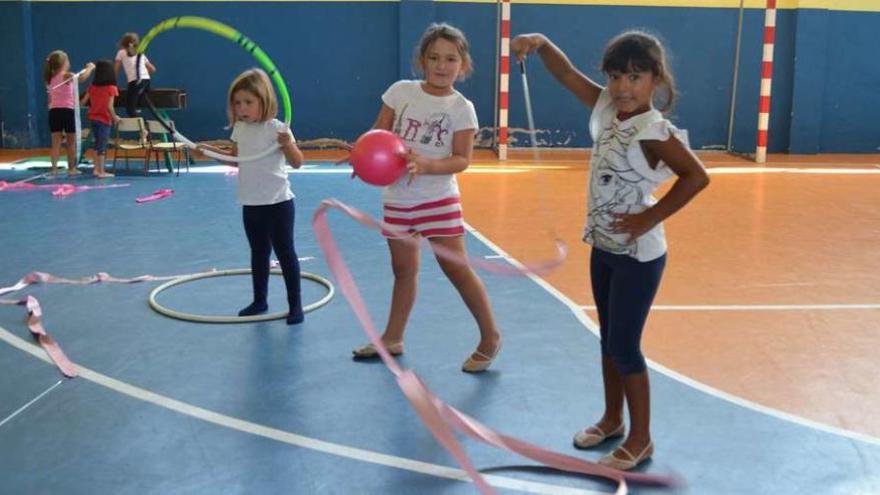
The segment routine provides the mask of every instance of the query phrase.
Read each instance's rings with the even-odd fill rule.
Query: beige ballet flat
[[[369,343],[361,347],[354,349],[352,352],[354,359],[366,359],[379,357],[379,353],[375,346],[371,343]],[[399,356],[403,354],[403,342],[397,342],[399,343],[391,344],[386,346],[389,353],[393,356]]]
[[[598,462],[605,466],[624,471],[630,470],[647,460],[653,455],[654,451],[653,441],[649,443],[638,456],[634,456],[622,445],[609,454],[601,458]],[[615,455],[621,453],[627,457],[625,458]]]
[[[598,425],[594,425],[579,431],[575,435],[573,441],[574,446],[579,449],[587,449],[598,445],[609,439],[622,437],[625,429],[623,422],[618,427],[607,433],[602,430]]]
[[[491,356],[476,350],[465,360],[461,368],[463,372],[474,373],[482,372],[488,369],[491,365],[493,361],[497,356],[501,348],[501,344],[500,341],[494,352]],[[478,359],[475,359],[475,355]]]

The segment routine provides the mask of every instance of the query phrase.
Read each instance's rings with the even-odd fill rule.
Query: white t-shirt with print
[[[617,213],[639,213],[654,205],[657,201],[652,194],[660,184],[675,174],[663,161],[658,162],[655,168],[650,167],[639,142],[645,140],[667,141],[673,135],[687,147],[688,143],[686,131],[676,129],[656,108],[623,121],[619,120],[609,92],[607,88],[602,90],[590,118],[589,129],[594,142],[590,166],[587,220],[583,240],[593,246],[610,253],[627,255],[643,262],[658,258],[666,252],[667,246],[662,222],[633,241],[628,234],[613,233],[610,226]]]
[[[436,96],[426,93],[421,86],[421,81],[402,80],[395,83],[382,95],[383,102],[394,111],[393,131],[400,136],[406,146],[418,154],[429,158],[442,159],[452,155],[454,132],[471,129],[475,133],[478,128],[478,123],[474,105],[457,90],[447,96]],[[425,174],[419,175],[409,184],[411,174],[407,173],[395,183],[384,188],[382,197],[385,203],[404,205],[413,205],[460,194],[454,174],[432,175]]]
[[[258,160],[239,163],[238,184],[238,200],[240,204],[252,206],[276,204],[294,198],[288,178],[287,160],[280,149]],[[275,119],[258,123],[235,122],[230,140],[236,142],[239,156],[246,156],[258,154],[273,145],[277,145],[278,133],[286,129],[293,136],[283,122]]]
[[[115,59],[117,61],[121,61],[128,82],[137,81],[137,75],[135,67],[137,56],[129,56],[126,49],[120,49],[117,53]],[[149,60],[145,54],[141,56],[140,69],[140,79],[145,80],[151,78],[146,66]]]

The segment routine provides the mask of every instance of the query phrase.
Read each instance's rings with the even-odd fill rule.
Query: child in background
[[[137,52],[139,41],[137,33],[130,32],[124,34],[119,43],[119,49],[115,58],[114,69],[117,79],[120,68],[124,69],[127,81],[126,108],[129,117],[136,117],[140,114],[138,107],[143,105],[143,94],[150,89],[150,75],[156,71],[156,67],[151,63],[145,53],[138,57]]]
[[[66,135],[66,144],[68,171],[69,176],[79,174],[77,167],[76,145],[75,134],[76,130],[75,99],[80,96],[75,94],[73,79],[75,75],[71,73],[69,59],[66,53],[60,50],[55,50],[48,55],[44,62],[43,77],[48,93],[48,103],[49,113],[48,118],[51,136],[51,149],[50,154],[52,175],[57,175],[57,165],[62,141]],[[79,82],[85,82],[96,66],[88,62],[78,78]]]
[[[104,168],[106,151],[112,126],[119,120],[114,108],[115,99],[119,94],[112,62],[108,60],[99,60],[96,65],[94,78],[83,100],[82,105],[90,104],[87,116],[91,124],[94,147],[96,155],[93,173],[96,178],[106,178],[113,177],[112,173],[107,173]]]

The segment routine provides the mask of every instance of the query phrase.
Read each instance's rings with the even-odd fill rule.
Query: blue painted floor
[[[77,365],[177,401],[259,425],[344,447],[393,457],[379,461],[352,458],[228,428],[114,391],[83,377],[65,381],[13,418],[8,416],[62,379],[52,366],[0,340],[0,421],[8,420],[0,427],[0,493],[197,493],[444,494],[476,492],[472,484],[412,470],[406,459],[457,470],[456,462],[432,439],[382,363],[352,362],[349,352],[366,338],[341,295],[294,327],[281,321],[228,325],[197,324],[165,318],[147,307],[147,295],[158,283],[131,285],[37,285],[13,295],[33,294],[43,303],[45,326]],[[490,372],[475,376],[459,372],[461,362],[477,344],[476,325],[429,253],[424,253],[419,297],[410,323],[403,366],[412,368],[443,400],[501,431],[550,448],[594,460],[614,446],[583,453],[570,448],[572,433],[598,418],[602,402],[598,341],[558,299],[529,279],[483,275],[506,345]],[[131,183],[129,188],[82,192],[61,200],[42,192],[0,192],[0,286],[8,286],[33,269],[71,278],[105,271],[117,276],[180,274],[248,266],[249,253],[234,195],[235,179],[218,174],[116,177],[115,183]],[[653,433],[657,451],[646,472],[680,474],[688,484],[674,494],[880,494],[880,446],[848,439],[771,417],[700,392],[659,373],[652,373]],[[335,197],[375,215],[379,210],[379,191],[338,173],[297,173],[292,175],[297,207],[296,243],[303,270],[329,276],[310,226],[311,215],[322,197]],[[377,322],[384,324],[392,283],[385,239],[332,212],[331,225]],[[529,460],[465,441],[477,467],[493,475],[539,483],[528,490],[543,494],[613,492],[613,486],[589,478],[531,469]],[[181,311],[231,315],[250,301],[248,278],[211,278],[164,292],[160,302]],[[0,306],[0,326],[19,339],[30,341],[22,307]],[[161,188],[174,188],[173,198],[138,206],[133,199]],[[474,257],[497,254],[470,234],[467,246]],[[284,310],[282,279],[271,279],[274,309]],[[306,301],[319,298],[324,289],[304,280]],[[16,180],[34,173],[3,172],[0,180]],[[633,493],[659,493],[663,490],[632,486]],[[500,488],[500,493],[520,493],[524,490]]]

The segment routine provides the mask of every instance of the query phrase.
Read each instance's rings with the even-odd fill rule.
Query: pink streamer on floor
[[[171,189],[158,189],[148,196],[138,197],[135,201],[140,204],[160,200],[172,196],[175,192]]]
[[[0,192],[5,191],[25,191],[50,190],[53,197],[66,197],[78,192],[93,190],[120,188],[130,186],[130,184],[118,184],[96,185],[92,186],[86,185],[76,185],[67,183],[57,184],[46,184],[38,185],[23,181],[13,182],[0,181]]]
[[[29,295],[24,299],[17,303],[27,307],[28,314],[27,325],[32,334],[37,338],[41,346],[53,361],[64,376],[71,378],[77,376],[77,372],[76,368],[63,351],[60,346],[46,331],[42,323],[42,309],[37,299]]]
[[[42,323],[43,311],[37,298],[28,295],[21,299],[0,299],[0,304],[25,306],[28,312],[27,323],[28,328],[64,376],[70,378],[77,376],[76,367],[65,354],[58,343],[49,335]],[[118,278],[102,272],[91,276],[73,279],[59,277],[43,272],[34,271],[28,274],[12,286],[0,288],[0,296],[19,291],[31,285],[40,283],[85,285],[99,283],[118,283],[129,284],[153,281],[171,280],[186,275],[160,276],[145,275],[129,278]]]
[[[322,201],[313,218],[313,227],[322,251],[342,293],[349,303],[370,341],[376,348],[382,361],[397,380],[400,387],[434,437],[458,462],[484,495],[496,493],[473,465],[464,449],[453,434],[453,429],[473,439],[507,451],[517,453],[552,468],[604,478],[618,483],[617,495],[627,494],[626,481],[661,486],[673,486],[681,484],[676,477],[621,471],[568,455],[556,453],[530,443],[499,433],[441,401],[421,382],[412,370],[403,370],[383,344],[351,273],[343,260],[326,219],[327,210],[331,208],[341,211],[355,220],[380,232],[384,224],[360,211],[334,199]],[[439,256],[458,262],[466,262],[498,274],[519,275],[546,273],[561,264],[565,257],[565,245],[557,240],[557,258],[535,264],[518,266],[488,262],[483,260],[463,258],[453,252],[432,246]],[[414,243],[421,242],[413,238]]]

